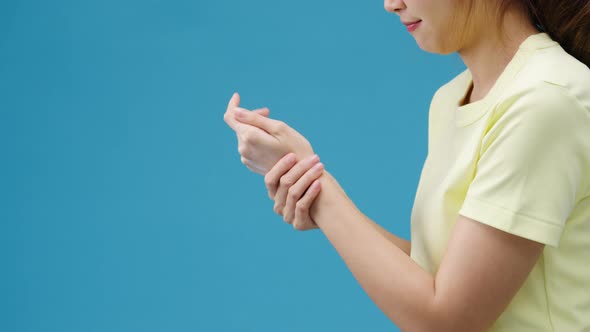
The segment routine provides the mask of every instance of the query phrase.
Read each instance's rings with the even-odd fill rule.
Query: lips
[[[419,20],[417,21],[404,23],[408,31],[408,32],[412,32],[416,30],[420,24],[421,22],[421,20]]]
[[[403,24],[407,26],[420,22],[421,22],[421,20],[418,20],[414,21],[406,22],[402,21]]]

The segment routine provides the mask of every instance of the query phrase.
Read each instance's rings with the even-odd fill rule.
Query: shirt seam
[[[490,206],[510,213],[540,222],[544,223],[545,224],[563,229],[563,225],[548,220],[542,219],[538,217],[530,215],[520,212],[514,211],[511,209],[492,203],[489,202],[478,197],[471,195],[470,194],[469,198]]]
[[[571,93],[569,89],[565,86],[561,85],[557,83],[545,80],[542,80],[542,82],[550,86],[553,86],[558,87],[558,90],[561,90],[563,94],[572,99],[579,107],[579,108],[588,113],[590,113],[590,109],[586,108],[576,96]],[[575,203],[577,204],[583,200],[584,200],[590,197],[590,185],[582,192],[586,193]]]
[[[542,82],[543,82],[551,86],[555,86],[560,88],[566,95],[574,100],[579,107],[587,112],[590,111],[590,110],[586,108],[576,96],[571,93],[567,87],[560,84],[543,79]]]
[[[545,292],[545,299],[547,304],[547,308],[548,318],[551,328],[552,331],[555,331],[555,328],[553,322],[551,310],[551,303],[549,300],[549,296],[547,288],[547,267],[544,253],[542,256],[543,262],[543,285]]]

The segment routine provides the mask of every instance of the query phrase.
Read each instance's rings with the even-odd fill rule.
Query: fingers
[[[239,128],[239,122],[235,118],[235,109],[239,109],[240,100],[240,96],[236,91],[229,100],[226,110],[224,114],[224,120],[228,125],[232,129],[237,132]],[[251,111],[254,113],[264,117],[268,118],[270,112],[268,108],[264,107],[265,108],[261,108]],[[248,112],[247,110],[244,111]]]
[[[279,181],[279,185],[276,193],[274,198],[275,204],[274,210],[278,215],[283,215],[283,211],[287,199],[288,191],[299,179],[301,176],[318,162],[319,162],[319,156],[313,155],[302,160],[296,164],[285,174],[280,177]]]
[[[268,117],[270,112],[268,108],[264,107],[264,108],[257,109],[252,111],[252,112],[256,112],[258,114],[263,116]]]
[[[280,178],[292,168],[296,161],[296,157],[294,153],[289,153],[281,158],[268,172],[265,176],[264,180],[269,196],[269,198],[274,200],[275,196],[279,183]]]
[[[284,129],[286,125],[284,122],[276,120],[271,119],[256,113],[246,111],[240,108],[235,108],[235,118],[238,122],[251,125],[259,128],[263,130],[272,135],[275,135]]]
[[[268,117],[270,111],[266,108],[260,108],[252,111],[242,108],[238,107],[230,111],[234,114],[230,116],[234,131],[239,135],[244,134],[250,131],[258,131],[264,134],[268,135],[268,132],[256,126],[240,122],[235,120],[235,114],[236,110],[240,110],[248,113],[252,113],[257,114],[263,117]]]
[[[315,222],[311,219],[310,212],[310,208],[313,203],[321,190],[321,183],[319,179],[315,179],[309,188],[300,200],[296,203],[295,210],[295,215],[293,225],[294,228],[301,231],[317,228],[319,228]]]
[[[226,111],[224,114],[224,121],[235,131],[237,130],[236,126],[238,123],[235,119],[233,115],[233,109],[238,107],[240,102],[240,97],[238,93],[237,92],[233,94],[228,103]]]
[[[231,108],[236,107],[238,107],[240,103],[240,95],[236,92],[234,92],[228,104],[228,110],[231,106]]]
[[[228,111],[224,117],[224,121],[239,135],[244,133],[250,130],[254,130],[259,131],[267,135],[270,135],[267,131],[254,125],[243,123],[236,120],[235,115],[236,110],[245,111],[243,112],[251,113],[255,114],[264,118],[268,118],[270,111],[266,108],[262,108],[251,111],[238,107]]]
[[[306,190],[310,187],[312,183],[322,175],[325,166],[321,163],[316,163],[313,167],[303,174],[295,184],[288,189],[287,199],[283,211],[284,218],[286,222],[291,223],[295,217],[295,207],[297,203],[304,194]]]

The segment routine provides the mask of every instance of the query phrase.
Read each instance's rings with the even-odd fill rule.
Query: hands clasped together
[[[238,149],[242,162],[253,172],[264,175],[264,180],[270,198],[275,202],[274,211],[297,230],[306,230],[320,228],[311,217],[312,205],[325,185],[334,183],[330,181],[323,181],[328,178],[323,166],[307,139],[283,122],[268,118],[269,109],[265,108],[249,111],[239,107],[240,97],[235,92],[230,100],[223,120],[236,132],[238,143]]]

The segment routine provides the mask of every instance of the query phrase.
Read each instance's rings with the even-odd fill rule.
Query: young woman
[[[423,167],[412,212],[411,242],[391,234],[362,214],[320,162],[307,140],[283,122],[268,118],[268,108],[251,112],[239,107],[239,96],[234,93],[223,118],[237,134],[242,162],[251,170],[264,175],[269,195],[275,202],[275,211],[298,230],[319,228],[327,237],[371,299],[402,331],[590,331],[590,130],[590,0],[385,0],[385,10],[398,15],[423,51],[445,54],[457,51],[468,68],[434,93],[429,114],[428,154]]]

